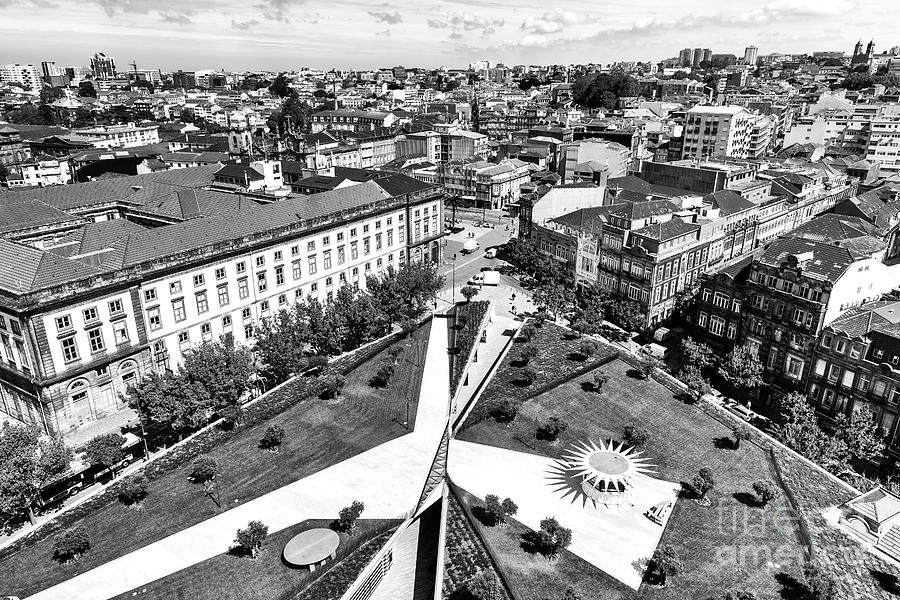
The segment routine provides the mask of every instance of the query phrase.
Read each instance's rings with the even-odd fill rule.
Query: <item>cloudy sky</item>
[[[392,2],[349,0],[0,0],[0,64],[11,62],[36,63],[51,59],[62,65],[86,64],[93,53],[100,50],[115,57],[120,70],[133,60],[142,68],[183,69],[289,69],[301,66],[366,68],[399,64],[424,67],[461,66],[480,58],[507,64],[606,62],[618,60],[657,60],[676,55],[681,47],[709,47],[714,52],[742,54],[744,46],[756,44],[761,53],[851,49],[858,37],[875,38],[879,50],[900,44],[900,3],[895,0],[787,0],[738,3],[706,0],[557,1],[537,0],[396,0]]]

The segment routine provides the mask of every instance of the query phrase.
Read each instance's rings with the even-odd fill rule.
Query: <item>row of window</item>
[[[86,326],[99,322],[99,314],[96,306],[85,308],[82,312],[83,321]],[[64,332],[72,329],[72,320],[70,314],[64,314],[55,318],[56,327],[59,332]],[[119,298],[108,302],[110,316],[124,315],[123,303]]]

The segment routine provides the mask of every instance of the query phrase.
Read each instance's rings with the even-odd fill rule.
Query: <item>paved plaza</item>
[[[573,540],[568,550],[635,590],[640,586],[646,566],[661,538],[668,516],[662,526],[653,523],[642,513],[656,504],[668,501],[675,502],[680,490],[680,484],[636,474],[630,505],[613,508],[598,507],[582,493],[569,486],[562,485],[558,460],[551,458],[452,439],[449,454],[448,474],[454,484],[483,500],[487,494],[495,494],[502,498],[509,497],[520,506],[514,519],[537,531],[543,518],[554,516],[564,526],[572,530]]]

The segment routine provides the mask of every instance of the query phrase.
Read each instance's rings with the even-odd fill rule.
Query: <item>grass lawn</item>
[[[600,395],[592,390],[592,373],[567,383],[523,403],[516,420],[508,427],[487,419],[460,432],[458,439],[555,457],[559,456],[571,442],[587,439],[621,439],[625,425],[637,424],[652,433],[645,452],[657,463],[657,477],[676,482],[689,482],[700,468],[707,467],[713,470],[717,483],[711,495],[712,507],[701,507],[689,498],[682,498],[675,507],[661,543],[674,545],[684,563],[686,573],[672,580],[666,589],[642,585],[641,597],[675,599],[708,597],[733,587],[771,594],[781,590],[775,576],[781,573],[798,574],[802,547],[784,495],[764,510],[756,506],[751,497],[753,481],[776,478],[768,453],[747,442],[735,451],[727,440],[730,430],[695,407],[683,403],[659,383],[632,378],[629,365],[617,359],[601,368],[611,377]],[[533,440],[536,425],[554,414],[570,424],[556,444]],[[534,560],[513,547],[525,567]]]
[[[289,540],[300,532],[317,527],[328,527],[330,522],[326,520],[307,520],[267,537],[260,555],[255,559],[228,553],[224,553],[115,598],[119,600],[130,598],[154,599],[187,598],[194,600],[267,600],[291,598],[322,576],[328,570],[335,568],[352,553],[370,540],[393,529],[401,521],[359,520],[353,534],[339,533],[341,540],[335,560],[325,565],[324,569],[311,572],[305,569],[291,568],[282,561],[282,550]]]
[[[91,550],[74,563],[62,565],[52,559],[53,535],[38,539],[0,560],[0,593],[26,596],[72,577],[206,519],[222,511],[281,487],[406,433],[407,429],[396,421],[405,419],[406,403],[410,401],[410,419],[414,420],[430,327],[428,323],[403,343],[407,346],[398,362],[396,374],[386,389],[371,388],[368,383],[387,354],[382,352],[349,374],[342,396],[335,400],[322,400],[315,396],[304,398],[271,420],[240,430],[207,454],[218,460],[221,474],[218,478],[222,504],[221,510],[202,493],[202,488],[186,480],[191,468],[188,463],[149,483],[148,496],[139,510],[114,502],[86,515],[80,522],[90,532]],[[286,430],[282,450],[276,454],[260,450],[257,445],[268,424],[278,423]],[[341,507],[335,506],[335,517]]]
[[[610,347],[598,342],[598,352],[587,358],[578,351],[583,341],[575,333],[547,321],[542,326],[535,328],[535,333],[530,342],[520,335],[497,369],[466,421],[464,428],[487,417],[502,399],[509,398],[516,401],[531,394],[536,390],[545,389],[570,377],[578,370],[587,368],[596,363],[607,359],[616,351]],[[522,378],[522,370],[527,364],[521,360],[523,349],[530,345],[538,349],[539,354],[528,363],[538,374],[537,380],[529,386]]]
[[[449,347],[455,349],[450,359],[451,379],[451,396],[455,395],[461,376],[473,347],[490,303],[486,301],[473,301],[457,305],[453,309],[456,314],[456,327],[448,326]]]

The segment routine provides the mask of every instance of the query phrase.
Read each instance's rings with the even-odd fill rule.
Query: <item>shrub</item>
[[[833,577],[824,571],[816,563],[809,563],[804,568],[804,577],[808,594],[809,600],[830,600],[836,596],[836,583]]]
[[[501,502],[498,496],[490,494],[485,497],[485,504],[484,509],[487,517],[492,525],[501,525],[505,523],[508,517],[515,515],[518,510],[518,506],[510,498],[506,498]]]
[[[713,488],[715,484],[715,478],[711,469],[703,467],[693,479],[691,485],[698,499],[702,502],[706,500],[707,495]]]
[[[596,354],[599,349],[599,345],[596,341],[590,340],[585,340],[580,343],[579,350],[580,354],[588,358]]]
[[[323,355],[313,355],[308,358],[307,363],[307,368],[312,369],[319,370],[325,367],[328,363],[328,357]]]
[[[651,438],[651,434],[646,430],[640,427],[632,425],[624,427],[624,441],[637,450],[643,450]]]
[[[762,480],[752,483],[752,489],[756,494],[761,507],[765,508],[769,502],[779,497],[780,493],[775,484],[769,480]]]
[[[518,407],[516,403],[509,399],[505,398],[500,401],[494,410],[493,415],[498,422],[509,424],[515,420],[518,411]]]
[[[652,569],[656,576],[661,586],[665,586],[669,577],[675,576],[683,571],[683,564],[673,547],[668,544],[657,548],[651,560]]]
[[[533,319],[533,323],[535,327],[543,327],[547,318],[546,313],[541,312],[536,315]]]
[[[538,378],[538,374],[536,370],[529,366],[527,366],[521,370],[522,379],[528,387],[535,382]]]
[[[350,505],[340,510],[338,523],[341,530],[347,532],[352,532],[358,519],[364,510],[364,504],[360,501],[355,501]]]
[[[198,458],[193,462],[191,472],[189,478],[195,483],[205,483],[214,479],[219,474],[219,466],[216,460],[209,456],[204,455]]]
[[[505,596],[501,585],[496,575],[492,572],[488,570],[483,570],[476,575],[464,585],[466,590],[474,600],[502,600]]]
[[[320,388],[320,397],[324,399],[335,399],[339,397],[342,390],[346,384],[346,380],[343,375],[337,374],[333,374],[324,378]]]
[[[742,441],[745,440],[749,440],[751,437],[751,431],[749,427],[745,425],[741,424],[736,427],[733,432],[734,440],[733,444],[735,449],[739,449]]]
[[[549,517],[544,519],[540,523],[540,531],[538,532],[539,548],[541,552],[551,561],[558,556],[560,552],[571,544],[572,538],[572,534],[571,530],[560,525],[555,518]]]
[[[539,349],[535,346],[529,343],[522,351],[520,359],[525,365],[528,365],[532,358],[536,358],[539,354]]]
[[[471,302],[472,298],[473,298],[479,294],[479,289],[472,286],[466,285],[460,289],[461,295],[465,298],[467,302]]]
[[[604,386],[609,380],[609,376],[603,371],[598,371],[594,374],[594,378],[595,388],[597,393],[601,393]]]
[[[560,434],[567,430],[568,426],[567,422],[555,416],[552,416],[544,423],[539,426],[537,430],[537,438],[553,442],[557,440]]]
[[[226,424],[233,428],[239,425],[243,420],[243,408],[238,404],[230,404],[219,410],[219,416],[224,420]]]
[[[518,505],[508,497],[502,501],[501,506],[501,514],[503,517],[501,523],[505,523],[508,518],[514,516],[518,511]]]
[[[398,344],[394,344],[388,348],[387,353],[396,365],[397,361],[398,363],[399,355],[403,353],[405,349],[402,345]]]
[[[130,505],[137,504],[145,498],[147,494],[147,481],[145,475],[139,474],[128,478],[120,482],[118,490],[118,497],[123,504]]]
[[[406,337],[410,337],[417,327],[417,323],[415,319],[407,318],[400,321],[400,326]]]
[[[533,337],[535,333],[535,326],[529,323],[525,325],[520,329],[520,333],[521,337],[525,339],[526,341],[530,342]]]
[[[639,371],[643,379],[650,379],[658,365],[658,360],[654,357],[648,354],[646,354],[640,358],[639,367]]]
[[[240,549],[252,558],[256,558],[260,551],[263,543],[268,534],[268,527],[258,520],[249,521],[247,528],[237,530],[235,542]]]
[[[379,368],[370,380],[370,386],[378,388],[386,388],[389,384],[395,372],[395,365],[391,362],[384,362]]]
[[[274,452],[278,452],[282,443],[283,439],[285,435],[285,431],[283,427],[277,424],[272,424],[267,427],[262,438],[259,443],[260,448]]]
[[[86,531],[82,526],[78,525],[71,529],[65,531],[60,534],[54,539],[53,548],[54,552],[53,557],[60,562],[65,563],[73,560],[77,560],[80,556],[89,550],[91,546],[89,538]]]

